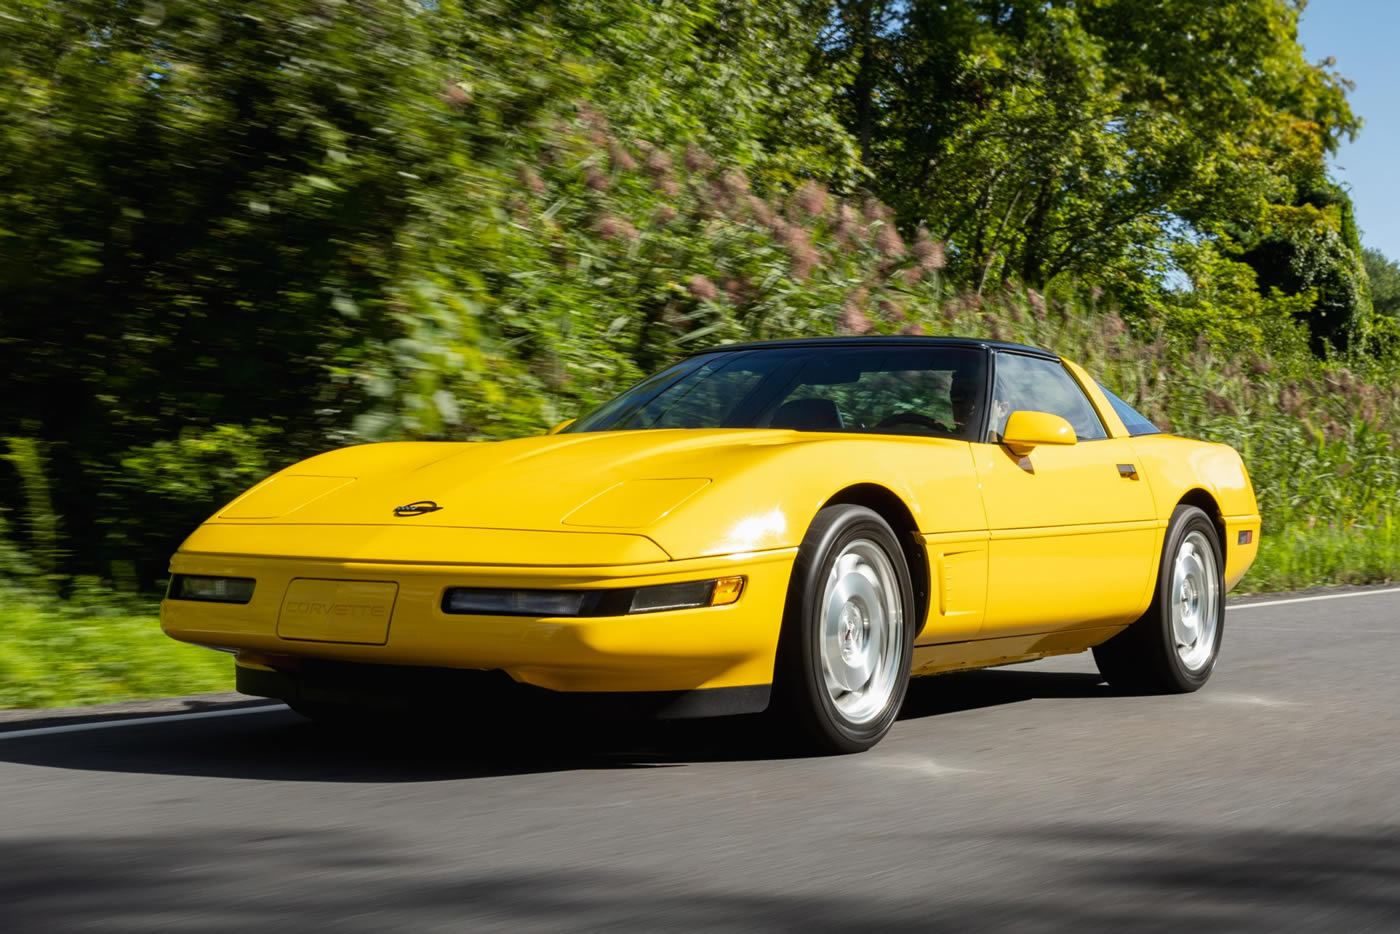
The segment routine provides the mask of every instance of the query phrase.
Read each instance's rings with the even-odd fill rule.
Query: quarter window
[[[1003,352],[997,354],[990,442],[999,442],[1011,412],[1024,410],[1048,412],[1066,418],[1080,441],[1104,439],[1107,433],[1083,390],[1058,361],[1020,354]]]
[[[1099,383],[1101,390],[1115,411],[1123,422],[1130,436],[1137,436],[1162,433],[1160,428],[1114,393]]]

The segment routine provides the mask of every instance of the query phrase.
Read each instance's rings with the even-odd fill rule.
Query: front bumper
[[[501,671],[515,681],[557,692],[684,692],[771,684],[778,637],[795,548],[754,554],[615,567],[567,568],[421,565],[177,553],[170,564],[172,573],[254,578],[257,582],[251,602],[242,605],[166,599],[161,605],[161,626],[168,635],[186,642],[237,650],[241,670],[289,671],[303,658],[368,666]],[[441,609],[443,594],[450,587],[555,588],[614,588],[671,583],[742,574],[748,579],[742,597],[732,605],[611,617],[537,618],[446,614]],[[278,619],[289,588],[295,580],[394,582],[397,592],[383,645],[279,637]]]

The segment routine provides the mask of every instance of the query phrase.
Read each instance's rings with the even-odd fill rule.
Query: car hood
[[[914,486],[938,491],[939,521],[949,528],[973,528],[984,522],[968,443],[947,439],[754,429],[686,429],[567,434],[485,443],[388,443],[345,448],[302,461],[263,482],[222,509],[187,540],[181,551],[257,555],[314,555],[332,559],[442,563],[586,566],[740,554],[797,547],[817,510],[837,491],[871,483],[913,505],[919,502]],[[408,516],[396,507],[422,504]],[[914,522],[928,518],[914,505]]]
[[[729,473],[773,446],[797,444],[816,436],[787,431],[742,430],[688,431],[668,430],[587,433],[473,443],[396,443],[352,447],[312,458],[269,478],[222,509],[212,521],[488,528],[522,530],[645,529],[709,485],[715,476]],[[403,516],[395,508],[421,502],[427,510]]]

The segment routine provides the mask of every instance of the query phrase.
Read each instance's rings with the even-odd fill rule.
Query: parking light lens
[[[168,593],[168,598],[184,600],[244,604],[250,602],[255,588],[255,580],[250,578],[237,578],[194,575],[174,575]]]
[[[628,612],[632,614],[709,606],[716,582],[712,580],[636,588]]]
[[[463,588],[454,588],[447,592],[443,606],[444,612],[477,615],[516,615],[546,617],[583,615],[581,612],[587,593],[579,591],[522,590]]]
[[[745,577],[725,578],[641,587],[600,590],[542,590],[483,588],[450,588],[444,594],[441,606],[444,613],[466,615],[548,617],[605,617],[734,604],[742,593]]]

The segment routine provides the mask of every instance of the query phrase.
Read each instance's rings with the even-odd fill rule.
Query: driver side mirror
[[[578,419],[574,418],[570,418],[555,425],[549,429],[546,433],[548,435],[556,434],[573,424]]]
[[[1015,455],[1022,456],[1030,453],[1037,445],[1072,445],[1077,443],[1077,436],[1068,421],[1060,416],[1045,412],[1028,410],[1017,410],[1010,414],[1000,441]]]

